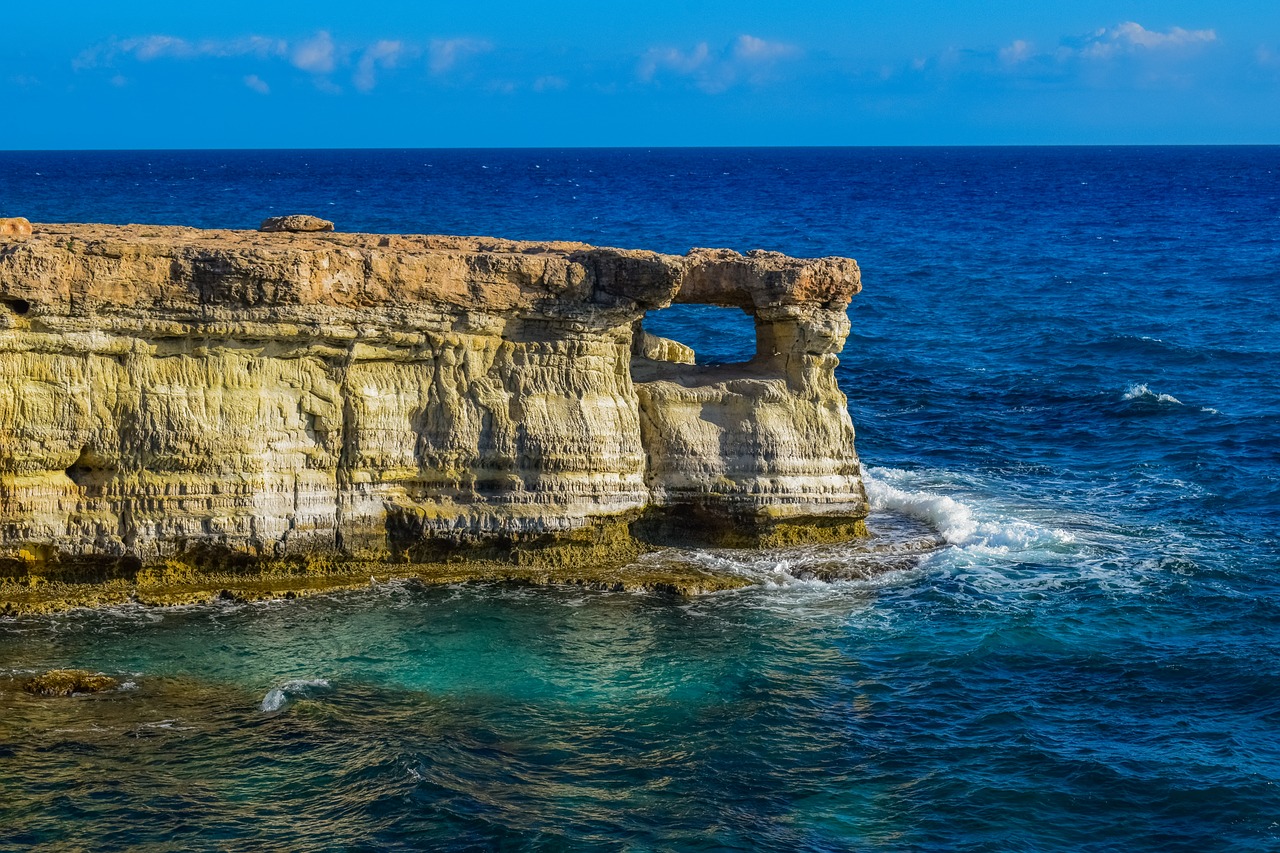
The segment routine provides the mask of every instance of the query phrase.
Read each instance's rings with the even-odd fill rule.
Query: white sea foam
[[[1122,400],[1151,399],[1163,403],[1168,403],[1182,405],[1182,401],[1171,395],[1152,391],[1147,384],[1132,383],[1126,387]]]
[[[140,728],[153,729],[158,729],[182,731],[188,731],[195,730],[196,726],[185,726],[180,724],[181,721],[177,719],[167,719],[153,722],[148,722],[140,724]]]
[[[1002,607],[1083,585],[1126,596],[1150,591],[1144,572],[1136,572],[1121,559],[1130,534],[1123,530],[1110,530],[1102,520],[1083,510],[1021,499],[1011,483],[971,472],[871,467],[862,471],[872,510],[867,524],[875,535],[866,543],[762,550],[702,549],[646,555],[643,560],[688,562],[717,574],[733,573],[751,578],[759,588],[786,594],[758,596],[748,590],[723,593],[727,597],[791,614],[826,614],[831,603],[865,602],[868,592],[908,589],[931,577],[960,600],[971,596],[975,607]],[[699,612],[714,613],[718,595],[698,598]]]
[[[1017,552],[1041,548],[1051,548],[1075,541],[1073,535],[1066,530],[1049,527],[990,508],[978,512],[972,504],[920,486],[926,475],[894,468],[872,468],[864,471],[864,482],[873,510],[889,510],[911,516],[927,523],[939,532],[948,544],[964,548],[1008,552]]]
[[[868,540],[829,545],[806,545],[761,549],[676,549],[660,551],[641,557],[641,562],[661,565],[673,562],[698,567],[714,575],[736,574],[755,582],[748,590],[732,590],[698,597],[699,606],[725,598],[740,600],[745,595],[753,606],[780,606],[793,616],[808,601],[824,601],[834,596],[859,595],[870,589],[883,589],[912,582],[921,561],[944,545],[943,540],[926,524],[898,513],[874,512],[867,520],[873,534]],[[755,597],[750,591],[762,589],[787,593],[782,596]]]
[[[943,573],[957,584],[952,594],[963,597],[973,592],[976,607],[1004,606],[1028,596],[1032,598],[1084,584],[1121,596],[1143,595],[1152,589],[1146,572],[1136,571],[1121,558],[1132,534],[1122,529],[1112,529],[1100,519],[1080,511],[1010,502],[1002,485],[973,475],[933,470],[910,471],[888,468],[864,469],[864,479],[873,509],[887,507],[914,516],[935,526],[951,546],[928,555],[919,567],[928,574]]]
[[[873,508],[900,512],[924,521],[939,532],[948,544],[959,545],[969,540],[977,531],[978,525],[969,506],[947,496],[923,490],[906,490],[891,484],[890,480],[902,481],[907,473],[896,469],[877,468],[864,471],[864,484]]]
[[[327,679],[297,679],[288,681],[281,685],[270,690],[265,696],[261,704],[261,712],[273,712],[281,710],[293,696],[304,695],[315,689],[326,689],[331,685]]]

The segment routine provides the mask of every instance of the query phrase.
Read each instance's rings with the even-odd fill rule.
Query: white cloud
[[[568,87],[568,83],[564,78],[553,75],[538,77],[532,84],[533,91],[540,92],[562,90]]]
[[[734,43],[733,54],[737,59],[752,63],[761,62],[771,62],[776,60],[793,56],[799,52],[795,46],[779,42],[768,41],[746,34],[741,34]]]
[[[1165,31],[1150,30],[1135,22],[1130,21],[1096,30],[1084,36],[1063,39],[1056,48],[1043,51],[1027,40],[1018,39],[994,52],[978,50],[963,51],[962,71],[1057,77],[1079,73],[1097,82],[1123,69],[1109,60],[1126,60],[1130,71],[1140,71],[1148,82],[1186,78],[1174,72],[1174,67],[1192,60],[1202,47],[1216,43],[1219,39],[1213,29],[1190,30],[1175,26]],[[936,61],[937,67],[945,67],[945,54]]]
[[[707,42],[700,42],[688,51],[666,46],[651,47],[641,56],[636,73],[641,82],[653,82],[665,75],[690,78],[698,88],[708,93],[722,92],[743,80],[758,84],[764,82],[769,69],[779,61],[799,56],[800,50],[793,45],[770,41],[742,33],[724,50],[713,54]]]
[[[222,56],[233,56],[250,55],[260,58],[265,58],[286,55],[288,48],[286,40],[255,35],[251,35],[246,37],[225,42],[226,49]]]
[[[1016,65],[1026,61],[1034,55],[1034,49],[1030,42],[1019,39],[1006,46],[999,51],[999,60],[1007,65]]]
[[[291,56],[291,61],[294,66],[302,70],[317,74],[326,74],[332,72],[335,66],[335,46],[332,38],[327,31],[320,31],[312,38],[296,46],[293,50]]]
[[[268,84],[256,74],[251,74],[243,77],[243,83],[252,90],[260,94],[265,95],[270,94],[270,88]]]
[[[493,45],[485,40],[471,38],[433,39],[428,47],[428,66],[433,74],[442,74],[450,70],[460,61],[469,56],[487,52],[493,49]]]
[[[254,35],[230,40],[209,39],[193,41],[165,34],[152,34],[128,39],[118,39],[90,48],[79,55],[73,62],[73,67],[79,69],[111,64],[117,56],[126,55],[144,63],[164,59],[180,60],[250,56],[264,58],[284,55],[289,47],[284,40]]]
[[[151,61],[162,57],[186,58],[198,55],[195,47],[183,39],[166,35],[152,35],[120,42],[119,47],[122,52],[131,53],[138,59],[142,61]]]
[[[690,74],[705,66],[710,56],[709,45],[702,41],[687,53],[675,48],[667,47],[651,47],[642,57],[638,72],[641,79],[645,81],[652,80],[661,69],[684,75]]]
[[[455,68],[467,58],[493,50],[492,42],[476,38],[436,39],[425,45],[391,39],[352,44],[339,44],[328,31],[321,30],[300,42],[255,35],[232,39],[193,40],[162,33],[107,41],[93,46],[80,53],[71,64],[76,71],[98,68],[114,69],[122,59],[148,64],[159,60],[178,61],[243,58],[286,63],[313,76],[312,83],[323,91],[335,93],[342,91],[333,81],[323,79],[344,68],[351,70],[354,87],[363,93],[375,89],[383,73],[390,69],[402,67],[426,54],[431,74],[442,75]],[[259,70],[249,66],[241,72],[252,72],[240,79],[250,88],[258,92],[267,86]],[[557,78],[547,77],[542,84],[542,88],[555,88]]]
[[[213,39],[190,42],[170,37],[149,37],[141,42],[133,52],[138,59],[144,61],[163,58],[185,59],[253,57],[261,59],[284,56],[289,48],[285,40],[252,35],[241,38],[224,40]]]
[[[1073,45],[1080,56],[1090,59],[1105,59],[1116,55],[1141,51],[1167,51],[1198,46],[1218,41],[1215,30],[1187,30],[1177,26],[1163,32],[1147,29],[1138,23],[1130,21],[1108,28],[1101,28]]]
[[[938,80],[971,81],[987,86],[992,79],[1068,83],[1092,87],[1131,86],[1146,89],[1171,86],[1185,89],[1200,77],[1222,72],[1218,35],[1211,29],[1191,30],[1176,26],[1165,30],[1152,30],[1130,20],[1076,37],[1062,37],[1055,46],[1040,46],[1026,39],[1016,39],[1002,47],[970,48],[952,46],[932,56],[895,66],[892,74],[880,74],[882,80],[911,80],[913,87]],[[1265,63],[1259,52],[1258,64]]]
[[[391,40],[381,40],[365,49],[359,60],[353,81],[357,89],[366,92],[371,91],[376,85],[378,68],[394,68],[405,49],[402,42]]]

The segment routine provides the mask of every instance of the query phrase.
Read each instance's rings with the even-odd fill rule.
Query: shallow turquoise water
[[[104,670],[135,686],[99,697],[39,701],[0,686],[0,847],[128,849],[399,849],[1271,851],[1280,848],[1280,441],[1280,149],[1273,148],[635,151],[0,153],[0,200],[33,219],[173,222],[244,227],[273,212],[331,212],[341,227],[569,239],[679,251],[701,244],[859,257],[866,277],[840,370],[875,506],[930,524],[949,544],[919,560],[885,560],[872,577],[829,585],[804,579],[813,563],[863,565],[865,558],[835,549],[686,555],[758,578],[760,588],[696,599],[503,587],[426,589],[398,586],[298,602],[0,620],[0,678],[57,665]],[[744,356],[727,315],[683,307],[648,321],[715,362]]]
[[[1198,648],[1168,636],[1145,600],[1178,594],[1177,583],[1139,582],[1120,573],[1070,577],[1047,566],[997,578],[956,561],[838,585],[794,581],[689,601],[658,596],[494,587],[426,589],[398,586],[299,602],[91,614],[9,622],[2,669],[72,664],[110,672],[136,686],[110,694],[55,702],[7,694],[3,738],[7,771],[0,782],[0,820],[11,843],[252,846],[274,839],[290,847],[369,847],[684,849],[920,849],[1178,849],[1225,838],[1262,844],[1274,832],[1272,767],[1257,745],[1275,744],[1275,669],[1241,666],[1242,658],[1264,659],[1266,641],[1241,638],[1235,648]],[[1076,626],[1100,605],[1117,614],[1107,636],[1083,637]],[[1120,812],[1147,813],[1148,821],[1125,825],[1114,820]]]

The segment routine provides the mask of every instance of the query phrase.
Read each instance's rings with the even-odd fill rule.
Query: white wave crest
[[[913,488],[919,475],[899,469],[875,468],[864,470],[864,483],[873,509],[894,511],[922,520],[934,528],[949,545],[966,548],[979,548],[1012,552],[1055,546],[1073,541],[1071,534],[1063,530],[1048,528],[1019,518],[993,513],[990,518],[979,517],[972,506],[952,497],[925,489]]]
[[[1140,384],[1132,383],[1126,387],[1122,400],[1151,399],[1163,403],[1170,403],[1179,405],[1183,405],[1182,402],[1172,395],[1154,392],[1144,383]]]
[[[272,689],[265,695],[260,707],[262,712],[273,712],[281,710],[293,696],[305,695],[310,691],[316,689],[326,689],[331,685],[327,679],[294,679]]]
[[[924,521],[938,531],[948,544],[957,545],[965,543],[976,533],[978,526],[970,507],[948,496],[921,490],[906,490],[890,484],[888,478],[900,479],[907,473],[896,469],[877,468],[864,471],[864,483],[872,508],[896,511]]]

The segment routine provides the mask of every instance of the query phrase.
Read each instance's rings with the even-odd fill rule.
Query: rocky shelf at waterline
[[[492,560],[461,560],[424,564],[396,564],[350,561],[255,561],[240,572],[204,568],[174,567],[142,570],[131,577],[89,582],[47,581],[34,576],[21,581],[0,579],[0,616],[44,615],[73,609],[127,606],[162,607],[291,599],[339,592],[374,592],[407,585],[430,586],[468,583],[572,587],[597,591],[654,593],[683,596],[729,591],[770,583],[863,581],[890,571],[912,569],[946,542],[930,525],[915,518],[881,511],[871,517],[871,534],[854,542],[761,549],[686,549],[657,546],[629,562],[585,561],[571,565],[534,565]]]
[[[300,598],[318,594],[373,589],[381,584],[406,583],[441,585],[464,583],[491,583],[578,587],[591,590],[668,593],[682,597],[742,588],[758,583],[750,577],[685,565],[661,567],[585,566],[579,569],[523,566],[495,561],[455,561],[446,563],[394,565],[345,561],[320,571],[290,571],[288,566],[259,565],[249,574],[196,571],[186,575],[141,573],[132,579],[119,578],[94,582],[0,581],[0,616],[21,616],[55,613],[73,609],[125,606],[167,607],[226,602],[264,601]]]
[[[222,231],[178,227],[38,224],[0,239],[0,575],[7,589],[34,589],[42,583],[112,582],[144,587],[148,578],[344,575],[370,564],[508,566],[508,575],[586,577],[626,565],[650,547],[674,543],[742,547],[838,541],[865,535],[867,507],[846,404],[833,373],[849,329],[846,307],[859,288],[859,267],[847,258],[800,260],[773,253],[696,249],[683,256],[559,243],[434,236]],[[757,355],[743,364],[698,366],[689,347],[645,332],[644,314],[676,302],[736,307],[755,317]]]

